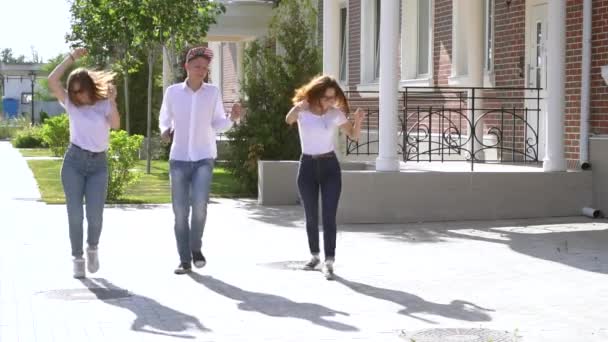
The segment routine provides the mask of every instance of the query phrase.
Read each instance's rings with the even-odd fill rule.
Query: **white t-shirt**
[[[69,99],[67,93],[65,96],[65,104],[62,104],[66,111],[69,118],[70,142],[83,149],[93,152],[102,152],[108,149],[109,143],[110,120],[111,106],[109,100],[100,100],[91,105],[75,106]]]
[[[298,116],[298,124],[302,153],[312,155],[328,153],[335,150],[334,141],[334,135],[335,129],[348,121],[344,113],[338,109],[332,108],[322,115],[316,115],[308,111],[301,111]]]

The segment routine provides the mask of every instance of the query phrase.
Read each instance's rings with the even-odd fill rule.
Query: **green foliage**
[[[44,124],[47,119],[48,121],[49,117],[48,113],[44,111],[40,111],[39,113],[40,123]]]
[[[230,139],[230,159],[227,166],[234,175],[241,180],[245,192],[255,193],[257,186],[257,161],[262,159],[267,160],[294,160],[300,155],[300,149],[296,126],[288,127],[283,119],[292,106],[291,101],[295,89],[304,84],[321,71],[320,51],[316,45],[315,35],[317,13],[310,0],[282,0],[276,10],[271,25],[268,38],[253,42],[245,49],[244,64],[244,80],[242,80],[242,89],[247,115],[246,121],[226,134]],[[276,53],[274,41],[282,47],[280,55]]]
[[[11,139],[20,131],[29,127],[30,125],[29,120],[21,116],[14,119],[4,119],[0,114],[0,139]]]
[[[48,86],[48,77],[38,77],[35,97],[44,101],[52,101],[57,99],[52,94]],[[92,58],[86,57],[78,60],[67,68],[61,79],[62,84],[66,84],[69,74],[75,69],[79,67],[87,67],[92,65]],[[49,74],[65,59],[66,55],[64,54],[60,54],[50,59],[43,65],[41,69],[44,73]]]
[[[64,155],[69,143],[69,120],[67,114],[62,114],[46,120],[42,127],[42,138],[53,154],[55,156],[59,157]]]
[[[147,92],[148,73],[147,68],[141,68],[129,74],[129,92],[131,95],[129,100],[130,114],[130,134],[140,134],[145,135],[146,131],[147,109],[147,96],[144,96]],[[162,60],[158,59],[154,66],[155,81],[153,85],[152,104],[152,113],[159,113],[162,99]],[[121,127],[126,128],[126,118],[124,110],[125,106],[125,96],[124,89],[123,74],[118,74],[115,82],[117,89],[117,105],[121,115]],[[152,115],[152,125],[153,129],[157,129],[158,125],[158,115]],[[137,97],[132,95],[137,93]]]
[[[126,187],[135,182],[141,177],[141,173],[135,172],[133,170],[139,160],[138,152],[143,140],[143,136],[139,135],[133,135],[129,136],[126,131],[121,130],[119,131],[112,131],[110,135],[110,145],[108,151],[108,166],[109,180],[107,197],[111,200],[115,200],[121,197],[125,193]]]
[[[26,57],[23,55],[19,55],[18,57],[14,57],[13,52],[11,48],[4,48],[0,50],[0,60],[1,62],[10,64],[11,63],[26,63]]]
[[[17,148],[36,148],[47,147],[43,139],[42,132],[40,126],[27,126],[16,133],[14,138],[12,141],[13,146]]]

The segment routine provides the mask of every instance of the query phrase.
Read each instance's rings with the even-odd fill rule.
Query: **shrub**
[[[68,117],[65,113],[60,115],[47,119],[42,127],[42,136],[46,145],[48,145],[55,157],[63,156],[69,144],[69,122]]]
[[[110,145],[108,151],[108,170],[109,176],[108,193],[107,197],[111,200],[115,200],[121,197],[124,193],[127,186],[135,182],[141,177],[141,173],[135,172],[132,170],[135,166],[138,160],[138,153],[144,137],[140,135],[133,135],[129,136],[126,131],[121,130],[119,131],[112,131],[110,135]]]
[[[44,111],[40,111],[39,116],[40,114],[40,121],[43,125],[45,122],[45,121],[49,119],[49,117],[48,113]]]
[[[0,139],[10,139],[14,138],[19,131],[29,128],[30,124],[29,120],[23,117],[19,117],[12,119],[4,119],[0,114]]]
[[[46,147],[45,141],[43,139],[41,128],[38,126],[31,126],[18,131],[12,141],[13,146],[17,148],[39,148]]]
[[[241,182],[244,192],[255,194],[257,187],[257,160],[294,160],[300,155],[300,148],[296,127],[286,127],[284,117],[291,107],[291,99],[296,88],[304,84],[321,71],[320,52],[315,38],[316,24],[316,11],[310,0],[283,0],[275,11],[270,28],[268,39],[252,42],[245,51],[244,62],[244,78],[242,82],[242,90],[247,110],[247,116],[245,121],[226,134],[229,138],[229,150],[230,156],[227,167]],[[278,42],[284,52],[277,54],[274,42]]]

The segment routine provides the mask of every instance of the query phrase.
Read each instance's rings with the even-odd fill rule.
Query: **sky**
[[[11,48],[14,56],[25,55],[27,60],[31,59],[32,53],[32,46],[45,61],[58,55],[69,51],[69,46],[65,42],[65,35],[70,29],[70,16],[68,0],[0,0],[0,49]]]

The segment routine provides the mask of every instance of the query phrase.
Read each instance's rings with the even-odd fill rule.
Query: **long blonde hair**
[[[90,98],[94,103],[108,98],[108,87],[112,84],[115,77],[115,73],[108,71],[95,71],[84,68],[78,68],[73,70],[68,77],[67,86],[69,100],[77,106],[86,105],[79,101],[73,92],[73,88],[75,83],[79,84],[81,91],[84,91],[88,93]]]
[[[336,106],[346,114],[348,115],[349,111],[349,107],[348,102],[344,93],[340,87],[339,84],[332,76],[321,75],[314,78],[306,84],[295,90],[295,96],[291,99],[294,105],[304,100],[305,100],[311,105],[320,107],[320,102],[327,89],[332,88],[336,91]]]

